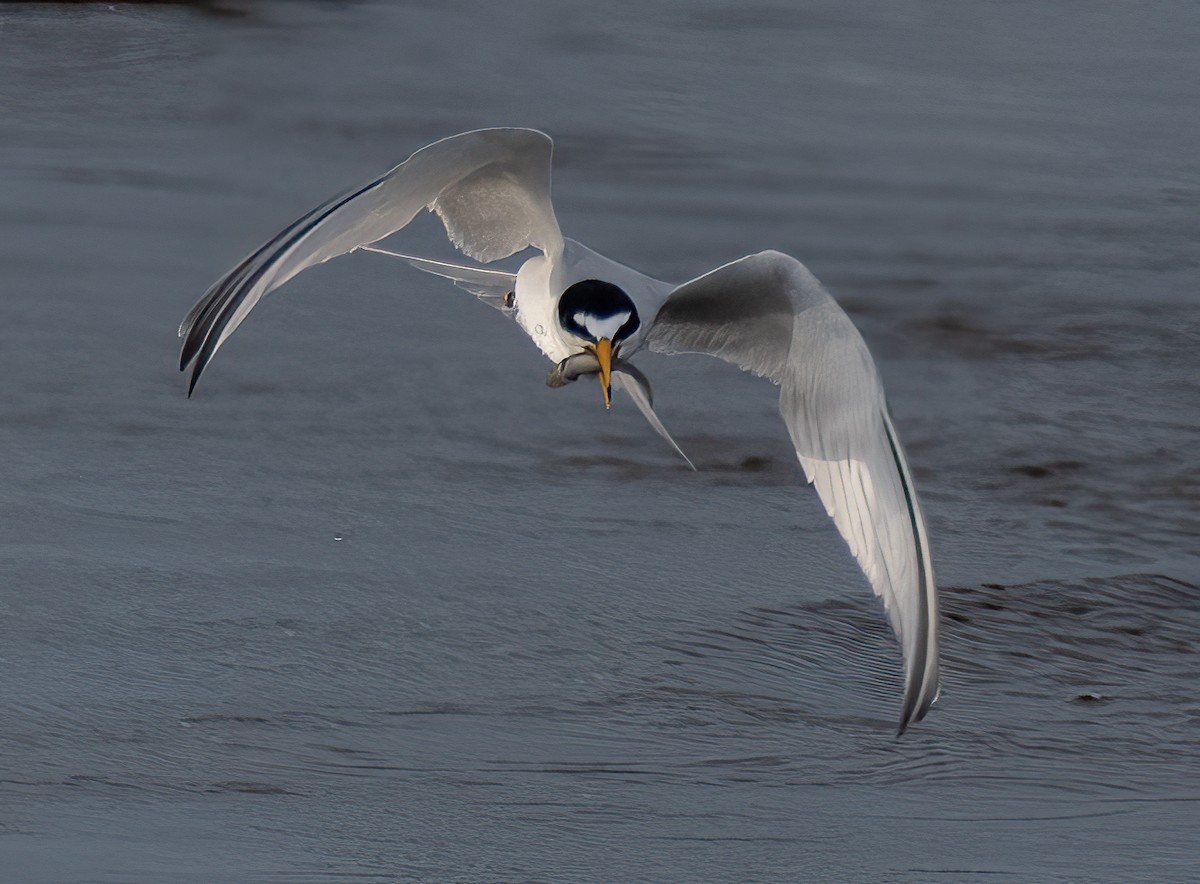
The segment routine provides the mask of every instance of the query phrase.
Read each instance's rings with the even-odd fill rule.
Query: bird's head
[[[595,357],[599,367],[599,376],[604,395],[606,408],[611,407],[611,368],[621,344],[638,330],[640,323],[636,307],[631,298],[619,287],[607,282],[591,279],[575,283],[564,291],[558,301],[558,320],[563,329],[581,340],[583,349]]]

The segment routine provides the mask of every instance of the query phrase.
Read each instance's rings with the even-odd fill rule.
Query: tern
[[[659,281],[612,260],[561,234],[550,197],[552,140],[539,130],[495,127],[455,135],[422,148],[385,175],[323,203],[282,230],[218,280],[193,307],[180,326],[182,371],[192,365],[188,396],[218,349],[263,297],[309,267],[360,249],[395,255],[419,269],[448,279],[511,316],[555,365],[546,382],[555,388],[585,377],[598,377],[606,407],[610,407],[612,387],[625,391],[654,428],[687,460],[653,410],[649,381],[629,360],[639,351],[711,354],[780,387],[780,410],[803,471],[885,609],[902,650],[905,688],[898,733],[923,718],[939,691],[938,600],[924,518],[874,362],[860,334],[833,298],[803,264],[782,252],[765,251],[728,263],[681,285]],[[405,228],[423,208],[437,214],[455,248],[484,265],[530,249],[537,251],[513,273],[485,267],[453,264],[378,248],[373,244]]]

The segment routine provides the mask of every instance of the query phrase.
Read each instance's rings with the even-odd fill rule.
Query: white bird
[[[608,408],[612,385],[625,390],[656,430],[683,456],[653,411],[649,383],[628,359],[643,347],[661,353],[706,353],[779,385],[781,412],[803,470],[883,605],[903,651],[905,692],[898,732],[924,717],[938,693],[938,601],[924,519],[874,363],[860,334],[831,296],[800,262],[780,252],[766,251],[729,263],[680,286],[658,281],[607,258],[561,235],[550,198],[552,140],[536,130],[502,128],[472,131],[435,142],[373,182],[329,200],[291,224],[229,271],[204,294],[181,323],[181,370],[192,364],[189,394],[216,351],[264,296],[307,268],[361,248],[397,255],[420,269],[447,278],[512,316],[555,365],[546,382],[558,387],[584,376],[598,376]],[[487,264],[532,247],[539,251],[514,273],[447,263],[370,248],[372,244],[406,227],[422,208],[438,214],[454,246],[471,258]]]

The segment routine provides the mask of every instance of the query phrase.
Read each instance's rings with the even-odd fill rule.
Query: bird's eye
[[[506,309],[513,309],[515,306],[515,292],[510,291],[504,295],[503,302],[503,307]]]

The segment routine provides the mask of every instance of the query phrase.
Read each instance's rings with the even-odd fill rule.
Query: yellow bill
[[[611,409],[611,378],[612,344],[611,340],[607,338],[601,338],[595,346],[593,351],[599,364],[599,377],[603,391],[606,409]]]

